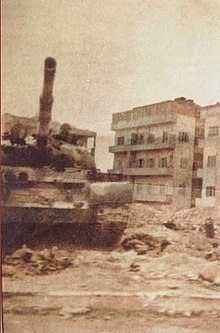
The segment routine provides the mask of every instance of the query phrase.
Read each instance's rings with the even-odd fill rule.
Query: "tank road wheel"
[[[119,242],[126,228],[128,220],[129,213],[129,209],[127,205],[115,208],[105,207],[100,207],[97,211],[96,223],[95,221],[92,237],[92,244],[98,247],[112,247],[116,246]]]

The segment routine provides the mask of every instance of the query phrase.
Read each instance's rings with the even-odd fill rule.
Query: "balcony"
[[[109,152],[114,153],[122,152],[139,151],[152,150],[171,149],[175,149],[175,147],[176,143],[175,138],[170,138],[168,141],[164,142],[163,143],[161,139],[157,139],[153,142],[149,143],[137,144],[133,145],[129,144],[118,145],[110,146],[109,148]]]
[[[133,176],[172,176],[173,174],[173,168],[167,167],[157,167],[153,168],[124,168],[122,172],[124,174],[122,175]]]

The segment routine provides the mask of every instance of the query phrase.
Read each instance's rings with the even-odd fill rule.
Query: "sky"
[[[199,105],[213,104],[220,100],[220,0],[2,0],[2,111],[29,117],[37,114],[39,110],[39,96],[42,90],[44,58],[51,55],[57,59],[57,69],[53,93],[55,100],[53,108],[53,119],[62,123],[67,122],[78,127],[98,131],[98,167],[104,169],[112,167],[112,157],[108,152],[108,145],[113,142],[113,134],[110,129],[112,114],[136,107],[182,96],[192,99]]]

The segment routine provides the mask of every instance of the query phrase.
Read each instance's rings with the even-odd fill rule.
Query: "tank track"
[[[93,244],[99,247],[112,247],[116,246],[119,242],[126,228],[128,222],[129,212],[129,208],[127,204],[122,206],[118,206],[117,208],[113,207],[114,208],[108,207],[99,207],[97,211],[96,220],[93,231],[92,240]]]

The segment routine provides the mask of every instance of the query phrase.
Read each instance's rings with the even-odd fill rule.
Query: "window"
[[[206,197],[214,197],[215,195],[215,187],[211,186],[207,186],[209,187],[206,187]]]
[[[148,139],[148,143],[153,143],[155,139],[155,136],[153,134],[149,134]]]
[[[204,138],[204,128],[201,128],[199,127],[195,129],[195,137],[198,138]]]
[[[154,166],[154,158],[148,158],[146,161],[146,167],[149,168],[153,168]]]
[[[219,131],[218,128],[218,126],[211,126],[213,127],[209,127],[209,130],[208,135],[211,136],[217,136]]]
[[[195,137],[194,141],[194,145],[196,145],[196,147],[199,143],[199,138],[197,137]]]
[[[137,162],[137,167],[139,168],[143,168],[144,166],[144,159],[138,159]]]
[[[138,134],[136,133],[132,133],[131,136],[131,145],[136,145],[138,141]]]
[[[167,158],[165,157],[161,158],[160,158],[158,163],[158,167],[167,167]]]
[[[123,145],[124,143],[124,136],[120,136],[122,137],[118,137],[117,140],[117,145]]]
[[[135,152],[131,152],[131,154],[129,160],[129,168],[135,168],[136,166],[136,153]]]
[[[179,132],[178,139],[179,142],[188,142],[189,140],[189,134],[186,132]]]
[[[185,168],[185,170],[188,166],[188,162],[190,161],[186,158],[181,158],[180,162],[180,166],[181,168]]]
[[[143,134],[139,134],[138,136],[137,143],[139,144],[143,144],[144,142],[144,135]]]
[[[199,153],[195,153],[194,155],[194,159],[193,170],[197,170],[199,168],[203,168],[203,154]]]
[[[186,185],[184,184],[180,184],[179,187],[179,191],[178,191],[180,195],[185,195],[186,187]]]
[[[207,167],[215,167],[216,165],[216,156],[208,156]]]
[[[163,132],[162,141],[163,142],[169,141],[168,140],[168,132]]]

